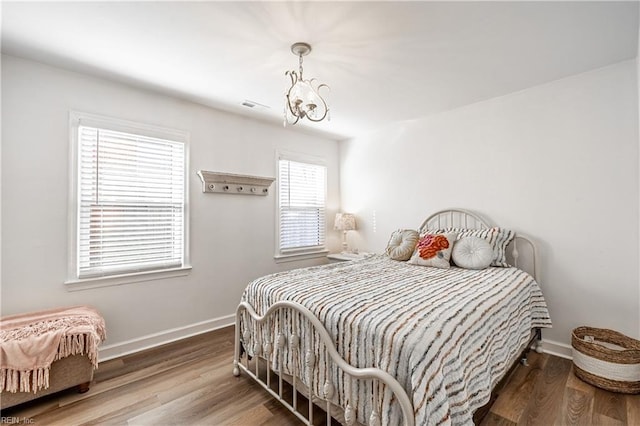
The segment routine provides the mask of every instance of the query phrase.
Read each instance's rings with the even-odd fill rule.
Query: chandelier
[[[313,122],[317,122],[322,121],[326,116],[330,121],[329,110],[325,101],[319,93],[319,89],[330,87],[325,84],[321,84],[314,87],[316,79],[303,80],[303,57],[311,52],[311,46],[306,43],[298,42],[291,45],[291,51],[299,57],[299,71],[292,70],[285,73],[291,80],[291,87],[287,90],[284,111],[284,120],[283,125],[291,124],[295,124],[301,119],[306,118]]]

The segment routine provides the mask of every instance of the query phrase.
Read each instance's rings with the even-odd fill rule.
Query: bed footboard
[[[236,310],[235,349],[233,364],[233,374],[239,377],[241,369],[260,384],[305,424],[314,425],[312,400],[327,413],[327,425],[331,424],[332,407],[336,406],[343,410],[345,424],[350,426],[356,424],[357,413],[366,410],[366,425],[380,426],[383,401],[399,404],[403,425],[414,426],[414,412],[410,398],[398,381],[385,371],[375,368],[357,368],[346,362],[338,353],[329,334],[319,319],[305,307],[297,303],[286,301],[281,301],[272,305],[263,316],[258,315],[250,304],[242,301]],[[361,407],[355,406],[352,390],[356,381],[366,381],[367,389],[371,389],[371,399]],[[291,376],[292,396],[291,403],[283,397],[284,376]],[[309,400],[307,413],[299,412],[297,400],[298,391]],[[242,342],[253,355],[253,372],[250,366],[249,353],[241,354]],[[272,372],[277,373],[276,383],[272,383]],[[338,377],[342,378],[339,393],[337,387]],[[261,374],[260,368],[266,368],[266,374]],[[307,326],[301,327],[303,321]]]

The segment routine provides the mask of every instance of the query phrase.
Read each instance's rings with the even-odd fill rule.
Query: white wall
[[[499,225],[529,234],[538,242],[541,255],[540,279],[555,327],[544,333],[545,339],[569,345],[571,329],[580,325],[613,328],[631,336],[640,337],[639,232],[639,179],[638,102],[636,62],[632,60],[423,119],[400,123],[341,144],[341,189],[343,209],[357,214],[361,228],[352,238],[362,249],[382,252],[391,232],[399,227],[416,228],[428,214],[444,208],[461,207],[477,211]]]
[[[640,25],[638,31],[638,41],[637,45],[638,49],[636,59],[636,88],[638,96],[638,121],[640,124]],[[638,317],[638,335],[640,335],[640,308],[637,313]],[[638,139],[638,144],[640,147],[640,132],[639,130]],[[638,217],[639,225],[640,223],[640,214]],[[640,305],[640,291],[639,293],[639,307]],[[640,7],[639,9],[639,22],[640,20]],[[640,251],[640,238],[638,242],[639,246]],[[639,265],[639,276],[640,274],[640,263]],[[638,160],[640,164],[640,156]],[[640,181],[639,184],[640,187]]]
[[[328,166],[328,223],[339,208],[339,170],[337,142],[214,110],[203,106],[9,56],[2,56],[2,315],[66,305],[91,304],[101,311],[107,321],[109,356],[128,350],[230,322],[243,290],[250,280],[271,272],[325,262],[325,258],[275,264],[275,191],[266,197],[202,194],[197,169],[276,177],[275,151],[281,149],[324,157]],[[188,276],[73,292],[68,292],[63,283],[66,279],[69,158],[68,114],[71,109],[182,130],[190,131],[190,246],[192,271]],[[340,234],[331,230],[328,237],[331,249],[339,250]]]

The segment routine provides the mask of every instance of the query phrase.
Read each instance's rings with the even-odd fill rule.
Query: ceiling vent
[[[266,105],[253,101],[249,100],[244,100],[241,105],[242,105],[249,108],[264,109],[270,109],[270,107]]]

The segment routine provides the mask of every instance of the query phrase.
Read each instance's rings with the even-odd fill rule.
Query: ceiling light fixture
[[[314,88],[314,83],[316,79],[303,80],[303,57],[311,52],[311,47],[308,43],[298,42],[291,45],[291,51],[299,57],[299,71],[292,70],[284,73],[291,78],[291,86],[287,91],[285,97],[284,120],[283,125],[291,124],[295,124],[301,119],[306,118],[313,122],[317,122],[322,121],[326,116],[330,121],[329,109],[325,101],[319,93],[319,89],[330,87],[325,84],[321,84]]]

